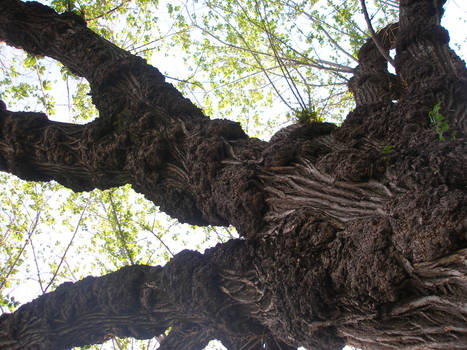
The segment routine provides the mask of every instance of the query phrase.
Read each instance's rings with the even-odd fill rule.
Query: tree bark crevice
[[[385,51],[396,47],[396,76],[387,72],[387,62],[370,39],[362,48],[354,77],[349,84],[358,105],[339,128],[327,123],[298,123],[279,131],[268,143],[247,136],[238,123],[225,120],[211,120],[163,78],[159,71],[88,30],[82,22],[70,15],[59,15],[44,5],[13,0],[0,2],[0,38],[31,53],[56,58],[74,72],[90,80],[93,100],[100,112],[100,119],[83,126],[48,121],[44,114],[9,111],[0,104],[0,169],[30,180],[55,180],[77,191],[109,187],[128,183],[179,221],[200,225],[234,225],[245,239],[233,240],[201,253],[183,251],[164,267],[130,266],[100,278],[89,277],[74,284],[66,284],[7,315],[0,316],[0,349],[56,349],[99,342],[113,336],[144,338],[163,335],[172,326],[172,330],[161,342],[161,349],[199,349],[214,337],[233,350],[288,349],[303,345],[308,349],[339,349],[346,343],[368,349],[467,348],[467,258],[467,206],[465,169],[467,88],[465,67],[447,45],[449,38],[439,25],[442,1],[401,0],[400,21],[383,29],[378,35]],[[449,140],[442,140],[429,115],[436,103],[449,126]]]
[[[226,244],[210,249],[204,256],[198,252],[184,251],[178,254],[164,267],[153,267],[137,265],[123,267],[117,271],[101,277],[88,277],[76,283],[64,283],[52,293],[47,293],[30,303],[24,305],[16,313],[0,315],[0,349],[59,349],[101,342],[112,337],[134,337],[140,339],[151,338],[163,334],[171,327],[170,335],[161,337],[161,349],[200,349],[210,340],[215,338],[238,344],[244,343],[246,338],[274,342],[275,337],[256,320],[251,317],[250,311],[254,304],[249,298],[245,305],[236,301],[235,296],[244,293],[249,284],[256,284],[256,274],[245,273],[250,276],[248,280],[238,272],[251,269],[244,241],[232,241]],[[228,252],[233,260],[240,257],[242,266],[240,271],[227,264],[222,257]],[[225,278],[228,274],[230,283],[224,283]],[[238,290],[238,282],[244,287]]]

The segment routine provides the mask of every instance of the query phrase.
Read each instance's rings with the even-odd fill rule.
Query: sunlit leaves
[[[168,11],[180,31],[172,37],[185,51],[188,58],[184,60],[196,67],[196,71],[185,75],[183,80],[189,82],[193,80],[203,81],[202,88],[185,82],[179,86],[194,97],[208,112],[215,111],[215,116],[237,119],[253,136],[268,129],[267,124],[258,115],[265,113],[284,124],[289,111],[319,106],[326,118],[340,122],[354,103],[347,96],[347,80],[352,76],[352,68],[357,65],[357,51],[368,37],[360,12],[358,1],[334,1],[254,0],[244,1],[206,0],[187,4],[178,8],[168,4]],[[374,25],[377,29],[390,22],[396,21],[396,10],[382,2],[375,2],[371,7]]]
[[[3,300],[12,298],[12,294],[3,292],[9,288],[13,289],[22,281],[15,278],[19,274],[28,273],[35,270],[34,277],[42,288],[42,278],[37,268],[39,263],[33,243],[43,235],[45,227],[53,228],[57,223],[56,218],[52,215],[53,209],[50,204],[50,199],[57,184],[50,183],[46,184],[25,183],[12,176],[1,174],[0,178],[2,209],[0,217],[0,259],[1,263],[0,290]]]
[[[0,98],[5,101],[8,107],[13,107],[18,104],[26,105],[25,110],[38,108],[47,111],[49,115],[54,115],[55,100],[51,92],[53,85],[52,77],[45,59],[32,56],[21,51],[12,49],[0,44]]]

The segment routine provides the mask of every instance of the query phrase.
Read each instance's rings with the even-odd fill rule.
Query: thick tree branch
[[[459,132],[467,134],[467,72],[464,62],[448,47],[449,33],[440,25],[445,0],[422,1],[408,0],[400,0],[400,32],[397,37],[396,48],[397,54],[395,60],[397,71],[407,86],[406,97],[412,100],[419,100],[432,108],[438,103],[441,107],[441,112],[452,127],[457,128]]]
[[[165,267],[155,267],[136,265],[128,266],[102,277],[88,277],[78,282],[61,284],[54,292],[45,294],[32,302],[24,305],[12,314],[5,314],[0,317],[0,349],[18,350],[39,349],[56,350],[102,342],[114,336],[145,339],[161,335],[171,327],[168,337],[162,337],[161,350],[181,349],[200,350],[212,339],[216,338],[234,346],[230,349],[241,349],[247,340],[258,342],[258,346],[251,348],[260,350],[265,342],[277,342],[259,322],[250,317],[252,303],[247,307],[232,298],[239,292],[233,288],[243,284],[241,290],[244,295],[257,292],[251,287],[256,283],[251,272],[247,280],[243,274],[252,267],[247,256],[244,241],[232,241],[212,249],[204,256],[197,252],[185,251],[178,254]],[[238,263],[226,265],[225,254],[238,259]],[[229,282],[222,277],[228,266]]]
[[[394,47],[399,26],[397,23],[389,25],[376,34],[363,45],[359,51],[358,57],[360,62],[359,66],[355,69],[355,73],[349,82],[349,88],[353,93],[357,105],[366,105],[378,103],[387,103],[399,98],[403,90],[400,78],[388,72],[387,65],[387,58],[381,54],[382,50],[387,55],[390,49]]]
[[[158,291],[157,298],[149,299],[152,292],[144,283],[160,278],[161,268],[152,268],[141,266],[131,266],[100,278],[89,277],[74,284],[70,283],[63,284],[53,292],[45,294],[32,302],[24,305],[13,314],[3,314],[0,319],[1,328],[0,343],[0,349],[61,349],[101,342],[113,336],[132,336],[138,338],[148,338],[163,333],[168,327],[169,321],[164,317],[165,307],[170,308],[166,303],[169,299],[165,293]],[[161,316],[157,317],[158,311]]]
[[[120,48],[88,29],[82,18],[72,13],[57,14],[53,9],[35,2],[24,3],[18,0],[4,1],[0,4],[0,39],[15,47],[21,48],[33,55],[48,56],[56,59],[70,69],[73,73],[86,78],[90,83],[92,88],[98,88],[103,84],[117,86],[117,82],[110,82],[106,79],[112,80],[116,78],[112,73],[120,72],[122,68],[140,65],[144,66],[144,60]],[[178,99],[177,110],[186,114],[202,117],[202,112],[181,95],[172,85],[164,83],[164,79],[157,69],[151,67],[151,78],[153,83],[162,86],[150,96],[142,96],[142,82],[134,82],[138,85],[131,90],[124,90],[125,95],[132,92],[141,98],[152,97],[151,104],[157,102],[159,106],[171,112],[174,107],[173,99],[167,99],[168,95],[173,95]],[[115,96],[115,102],[122,96]]]
[[[0,170],[11,172],[26,180],[37,181],[44,181],[55,180],[76,191],[92,190],[97,187],[103,189],[128,183],[130,179],[129,169],[125,169],[124,160],[120,157],[125,151],[125,142],[115,140],[116,136],[101,137],[105,132],[100,121],[93,122],[86,125],[81,125],[49,121],[45,114],[30,112],[12,112],[5,110],[0,110]]]
[[[218,225],[232,224],[243,233],[256,230],[261,224],[260,215],[254,214],[265,210],[259,185],[249,164],[232,167],[223,161],[233,158],[251,160],[260,158],[264,143],[247,137],[238,124],[230,121],[210,120],[195,106],[181,95],[172,85],[165,83],[163,77],[157,69],[146,64],[144,60],[124,51],[87,29],[84,23],[70,14],[58,15],[48,7],[35,3],[14,0],[0,3],[0,38],[13,46],[20,47],[33,54],[50,56],[60,61],[77,74],[85,77],[90,81],[93,100],[101,114],[99,120],[84,127],[53,128],[56,140],[69,138],[70,129],[86,130],[88,141],[76,141],[82,145],[74,149],[68,145],[65,149],[48,147],[46,132],[51,130],[50,123],[41,122],[34,145],[26,143],[14,133],[25,135],[26,131],[18,127],[6,138],[17,142],[14,147],[8,141],[3,141],[5,150],[13,148],[24,156],[19,165],[10,169],[6,166],[15,162],[11,159],[3,170],[13,172],[22,167],[18,175],[28,179],[43,180],[54,179],[75,190],[86,190],[96,187],[104,188],[130,182],[136,191],[144,194],[169,214],[181,221],[199,225],[211,224]],[[244,184],[243,199],[239,200],[228,184],[232,181]],[[108,173],[101,172],[99,164],[105,164]],[[53,164],[42,159],[56,159]],[[254,209],[250,203],[257,203]],[[243,154],[240,158],[234,154]]]

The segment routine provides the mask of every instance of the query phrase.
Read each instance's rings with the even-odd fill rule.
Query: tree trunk
[[[44,114],[0,110],[0,168],[28,180],[55,180],[77,191],[104,188],[129,183],[179,221],[200,225],[234,225],[244,238],[216,246],[204,254],[182,251],[166,267],[131,266],[100,278],[87,278],[74,284],[67,284],[0,318],[0,349],[58,349],[100,342],[111,336],[162,337],[161,349],[200,349],[212,338],[220,339],[228,349],[291,349],[300,345],[310,349],[339,349],[346,343],[366,349],[467,349],[467,203],[466,188],[467,72],[464,64],[448,47],[449,36],[439,24],[442,13],[442,1],[400,1],[400,21],[376,35],[385,51],[396,47],[396,76],[387,73],[387,64],[373,41],[369,41],[360,49],[359,64],[349,85],[358,105],[339,128],[327,123],[297,124],[280,131],[268,143],[248,137],[235,122],[209,119],[170,85],[156,69],[89,31],[83,22],[69,14],[58,15],[46,6],[14,0],[0,2],[0,39],[34,54],[53,57],[90,82],[93,101],[99,110],[101,118],[84,126],[50,122]],[[441,116],[430,123],[429,113],[439,103]],[[441,136],[436,124],[447,122],[448,130]],[[160,336],[173,327],[167,337]]]

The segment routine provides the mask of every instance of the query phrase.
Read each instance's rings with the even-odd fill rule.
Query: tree
[[[0,113],[0,169],[34,182],[54,180],[78,192],[129,184],[178,220],[197,225],[234,225],[242,237],[219,245],[202,254],[186,250],[178,254],[164,267],[131,265],[102,277],[88,277],[76,283],[67,283],[10,313],[0,316],[0,349],[59,349],[101,342],[111,336],[146,338],[160,335],[162,349],[201,349],[210,339],[219,338],[228,349],[292,349],[300,345],[310,349],[335,349],[346,343],[368,349],[461,349],[467,347],[466,181],[465,170],[467,111],[467,74],[464,63],[448,48],[449,34],[440,26],[443,1],[401,1],[399,22],[385,27],[364,44],[359,51],[359,63],[349,84],[357,105],[340,127],[327,123],[308,122],[296,124],[276,133],[269,143],[247,136],[237,122],[209,119],[141,58],[127,53],[88,29],[81,17],[68,13],[60,14],[36,2],[0,1],[0,39],[31,54],[54,57],[75,74],[86,78],[90,82],[93,101],[101,117],[85,125],[52,122],[42,113],[9,111],[2,102]],[[382,52],[395,48],[396,76],[389,73]]]

